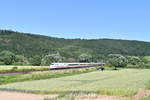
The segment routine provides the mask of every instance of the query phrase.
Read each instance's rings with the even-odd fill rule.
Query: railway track
[[[79,70],[85,68],[92,68],[90,67],[81,67],[79,68],[66,68],[56,69],[52,69],[41,71],[32,71],[18,72],[10,72],[0,73],[0,76],[15,75],[20,74],[28,74],[32,73],[45,72],[55,72],[64,71],[75,70]],[[95,67],[94,65],[93,67]]]

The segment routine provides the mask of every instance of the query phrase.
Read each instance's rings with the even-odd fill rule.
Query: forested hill
[[[31,34],[17,32],[5,30],[0,30],[0,52],[4,50],[8,50],[17,54],[23,55],[27,57],[32,57],[30,56],[38,55],[43,56],[50,53],[54,53],[59,52],[62,56],[67,57],[76,57],[83,53],[86,53],[94,55],[103,54],[111,54],[115,53],[115,54],[134,55],[150,55],[150,43],[148,42],[135,41],[123,40],[103,39],[93,39],[89,40],[83,39],[69,39],[57,38],[39,35],[35,35]]]

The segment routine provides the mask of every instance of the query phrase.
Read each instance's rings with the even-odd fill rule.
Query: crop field
[[[150,56],[145,56],[144,59],[148,60],[149,62],[150,60]]]
[[[17,67],[19,69],[29,69],[34,68],[38,69],[43,68],[49,68],[49,66],[23,66],[11,65],[10,66],[6,65],[0,65],[0,70],[9,70],[13,68],[13,67]]]
[[[4,85],[0,85],[0,89],[6,90],[10,90],[23,91],[29,92],[33,91],[39,93],[37,92],[44,93],[70,93],[74,92],[88,93],[97,93],[110,95],[125,96],[131,96],[137,93],[137,91],[146,89],[150,88],[150,70],[148,69],[119,69],[121,70],[113,71],[115,70],[109,71],[96,71],[82,74],[70,76],[63,77],[59,78],[55,78],[42,80],[29,81],[23,82],[12,83]]]
[[[50,69],[49,66],[24,66],[10,65],[12,66],[5,65],[1,65],[0,68],[0,73],[5,73],[18,72],[23,72],[32,71],[36,71],[49,70]]]

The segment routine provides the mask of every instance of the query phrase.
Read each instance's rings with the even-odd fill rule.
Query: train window
[[[68,64],[71,65],[79,65],[77,64]]]

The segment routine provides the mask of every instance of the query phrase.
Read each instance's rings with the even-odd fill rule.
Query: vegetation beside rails
[[[126,69],[127,68],[135,68],[138,69],[136,68],[141,69],[150,69],[150,64],[143,64],[139,65],[127,65]]]
[[[91,72],[96,70],[96,68],[85,68],[87,69],[74,70],[66,71],[52,72],[45,72],[39,73],[41,72],[37,73],[25,74],[12,75],[4,76],[0,76],[0,85],[9,83],[18,82],[26,81],[37,80],[45,79],[56,78],[67,76],[69,76],[79,74]]]
[[[0,66],[0,73],[7,73],[20,72],[25,72],[36,71],[40,71],[49,70],[50,69],[49,66]]]

